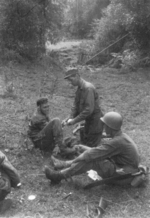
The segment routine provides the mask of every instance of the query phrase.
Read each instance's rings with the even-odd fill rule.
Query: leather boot
[[[70,166],[72,162],[73,161],[64,161],[57,159],[53,156],[51,156],[52,163],[54,167],[55,170],[59,170],[65,168],[70,167]]]
[[[64,180],[64,176],[60,173],[62,172],[55,171],[51,169],[47,166],[46,165],[44,171],[47,179],[51,180],[51,183],[55,184],[59,184],[60,183],[63,178]]]

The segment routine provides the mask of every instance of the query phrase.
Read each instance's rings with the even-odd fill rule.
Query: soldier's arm
[[[111,140],[110,139],[107,143],[107,141],[103,144],[97,147],[89,149],[90,150],[87,150],[80,155],[75,159],[74,159],[73,163],[75,163],[79,161],[84,161],[89,162],[95,160],[100,160],[100,161],[104,160],[108,158],[110,158],[115,155],[119,154],[120,151],[115,144],[115,141]]]
[[[77,97],[75,97],[75,99],[73,103],[73,107],[72,105],[70,116],[67,118],[70,119],[75,118],[77,115],[78,110],[77,105]]]
[[[4,155],[1,151],[0,153],[0,167],[6,174],[9,178],[11,182],[11,186],[13,187],[17,187],[17,186],[20,182],[20,178],[18,173],[17,171],[12,165],[9,161],[5,154]]]
[[[47,123],[45,118],[41,116],[34,116],[31,121],[31,125],[39,129],[40,130],[41,130],[45,127]]]
[[[0,166],[1,166],[5,158],[5,156],[0,150]]]

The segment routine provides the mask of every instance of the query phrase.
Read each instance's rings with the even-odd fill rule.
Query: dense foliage
[[[67,0],[67,6],[65,12],[64,23],[65,31],[69,32],[70,34],[79,38],[87,37],[87,35],[89,35],[92,23],[94,19],[98,19],[102,17],[102,10],[109,4],[110,0]]]
[[[0,47],[1,57],[5,54],[16,54],[31,60],[36,58],[45,52],[45,42],[48,40],[55,44],[63,36],[78,38],[93,38],[95,47],[92,44],[92,53],[94,53],[105,48],[126,34],[128,36],[121,40],[107,50],[107,53],[118,52],[122,52],[127,49],[134,51],[139,55],[139,50],[142,55],[148,55],[150,46],[150,0],[92,0],[1,0],[0,5]]]
[[[45,42],[47,38],[53,41],[57,34],[61,26],[62,12],[62,5],[59,1],[45,0],[7,0],[0,3],[1,15],[2,19],[0,28],[1,36],[1,48],[5,51],[14,51],[18,54],[25,58],[27,58],[31,60],[36,58],[45,51]]]
[[[127,39],[122,40],[110,49],[112,51],[116,52],[126,48],[138,49],[143,52],[149,52],[150,44],[149,37],[150,39],[150,1],[148,0],[143,1],[139,0],[111,0],[111,2],[108,7],[104,10],[104,13],[102,18],[94,22],[93,31],[96,43],[96,48],[97,46],[100,50],[101,49],[117,39],[117,38],[122,36],[128,33],[128,37],[125,38]]]

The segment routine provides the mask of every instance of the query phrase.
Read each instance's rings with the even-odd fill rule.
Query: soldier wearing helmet
[[[65,79],[74,86],[77,87],[77,91],[76,91],[74,103],[70,114],[62,123],[64,125],[72,125],[85,121],[84,126],[80,132],[80,135],[81,143],[90,147],[94,147],[98,145],[100,143],[101,139],[102,132],[103,126],[100,117],[102,117],[102,113],[99,104],[99,98],[98,94],[94,85],[89,82],[86,81],[82,78],[80,76],[77,68],[71,68],[66,71],[66,73],[64,79]]]
[[[115,112],[109,112],[107,113],[106,113],[104,117],[100,118],[104,124],[105,124],[110,128],[116,130],[120,130],[122,125],[122,117],[119,113]]]
[[[104,123],[104,127],[106,134],[111,136],[112,137],[113,137],[113,133],[117,133],[115,132],[118,131],[121,129],[122,123],[122,117],[119,113],[115,112],[110,112],[106,113],[104,117],[100,118],[103,123]]]
[[[139,154],[137,146],[131,138],[127,134],[123,133],[121,129],[122,123],[122,117],[119,113],[115,112],[108,112],[101,118],[100,118],[104,125],[104,129],[106,134],[110,136],[109,141],[108,139],[104,141],[97,147],[93,148],[89,148],[75,159],[70,161],[63,162],[56,159],[54,165],[55,163],[55,168],[61,167],[64,168],[60,171],[55,171],[46,167],[45,170],[46,177],[55,183],[60,181],[65,178],[87,172],[89,170],[94,170],[103,178],[107,178],[112,177],[117,175],[121,172],[123,174],[130,173],[134,173],[138,172],[139,162]],[[131,178],[124,182],[131,183]]]

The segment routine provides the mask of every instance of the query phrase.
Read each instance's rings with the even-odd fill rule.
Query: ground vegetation
[[[105,217],[112,218],[112,217],[125,218],[131,217],[135,218],[140,217],[147,218],[150,216],[149,211],[149,205],[150,193],[148,183],[145,187],[135,188],[112,186],[103,186],[88,190],[83,189],[84,185],[92,181],[88,179],[87,174],[75,177],[71,180],[65,181],[58,185],[54,186],[47,180],[43,172],[44,165],[52,166],[49,156],[45,156],[38,150],[33,148],[31,141],[27,138],[27,129],[29,121],[36,107],[35,100],[41,96],[48,96],[50,104],[50,118],[58,117],[62,120],[69,114],[73,100],[75,90],[70,87],[64,79],[63,71],[55,64],[47,65],[43,62],[39,62],[35,64],[25,63],[24,65],[10,62],[7,66],[1,64],[0,71],[0,110],[1,114],[0,139],[0,148],[8,157],[11,162],[18,170],[21,177],[22,187],[17,190],[13,190],[9,196],[13,201],[13,207],[2,216],[8,218],[42,218],[57,217],[80,218],[87,217],[90,213],[91,217],[97,216],[97,208],[101,196],[108,201],[108,206],[105,213]],[[123,130],[132,137],[135,142],[137,143],[141,158],[141,163],[149,166],[150,162],[149,131],[149,113],[150,93],[149,88],[150,82],[149,69],[140,69],[135,72],[125,73],[118,69],[106,67],[95,67],[90,65],[84,66],[78,64],[78,67],[81,71],[81,75],[88,81],[94,83],[97,88],[100,99],[100,104],[104,113],[113,110],[121,113],[124,119],[123,126]],[[72,42],[68,41],[52,47],[59,52],[61,61],[68,66],[75,58],[78,47],[81,42]],[[64,127],[64,136],[71,136],[73,128]],[[28,200],[30,195],[36,196],[33,200]]]
[[[150,204],[150,194],[149,185],[138,188],[111,186],[103,186],[84,191],[83,186],[89,182],[87,174],[75,177],[56,186],[52,186],[43,173],[44,164],[51,166],[50,158],[34,148],[27,135],[28,124],[36,106],[35,101],[42,96],[47,96],[50,103],[50,118],[58,117],[62,120],[68,115],[73,102],[75,90],[68,85],[64,79],[64,72],[67,66],[77,66],[82,76],[96,86],[100,97],[100,104],[104,113],[113,110],[121,113],[124,119],[123,130],[132,137],[138,146],[142,164],[149,166],[150,162],[149,131],[150,126],[149,115],[150,93],[149,88],[150,84],[149,65],[150,61],[149,52],[149,38],[150,30],[149,19],[150,5],[148,0],[143,1],[137,0],[112,0],[108,1],[96,0],[92,1],[86,0],[79,1],[69,0],[47,0],[43,1],[37,0],[6,0],[1,0],[0,5],[0,109],[1,114],[0,137],[0,148],[8,157],[11,162],[18,170],[21,177],[22,187],[17,190],[13,190],[9,196],[13,201],[13,207],[3,215],[3,217],[22,218],[39,218],[60,217],[77,218],[97,215],[97,207],[101,197],[107,199],[109,205],[104,215],[109,218],[126,218],[130,217],[137,218],[148,218],[150,214],[149,210]],[[72,135],[72,128],[65,127],[63,131],[66,137]],[[33,200],[28,199],[30,195],[36,196]],[[64,41],[56,43],[60,39]],[[75,37],[75,41],[70,40]]]

